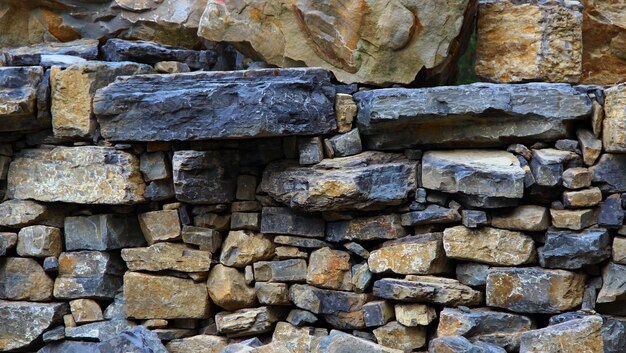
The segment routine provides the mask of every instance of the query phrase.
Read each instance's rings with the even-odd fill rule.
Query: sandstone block
[[[193,249],[184,244],[162,242],[154,244],[148,247],[138,248],[127,248],[121,250],[121,255],[127,266],[130,271],[159,271],[170,270],[184,272],[204,272],[208,271],[211,265],[211,253],[207,251]]]
[[[591,207],[596,205],[602,201],[602,193],[600,189],[596,187],[591,188],[573,191],[565,191],[563,194],[563,203],[565,207],[570,208]]]
[[[563,181],[563,186],[569,189],[580,189],[591,186],[592,173],[586,168],[575,167],[564,170],[562,177]]]
[[[352,287],[352,282],[350,256],[348,252],[337,250],[333,250],[327,247],[313,251],[310,256],[306,279],[307,284],[322,288],[351,291]]]
[[[44,257],[52,256],[56,257],[61,254],[63,247],[63,242],[60,228],[58,228],[38,225],[22,228],[18,234],[17,245],[17,252],[20,256],[29,257]]]
[[[102,251],[141,246],[145,244],[145,240],[141,231],[136,217],[118,214],[102,214],[93,216],[69,217],[65,218],[64,225],[65,248],[69,251],[74,250],[98,250]]]
[[[0,204],[0,226],[15,228],[19,228],[31,225],[42,221],[47,215],[48,210],[47,206],[30,200],[6,200]]]
[[[199,319],[208,317],[209,304],[206,283],[195,283],[191,280],[165,276],[156,276],[133,272],[127,272],[124,276],[124,295],[126,303],[126,313],[129,318],[144,319],[160,318],[164,319],[193,318]],[[145,293],[150,293],[149,297]]]
[[[326,240],[336,242],[352,240],[359,241],[363,241],[383,239],[395,239],[403,237],[407,234],[401,224],[400,216],[396,214],[385,214],[368,217],[362,217],[344,221],[328,222],[326,226]]]
[[[409,352],[424,346],[426,343],[426,327],[406,327],[395,321],[389,323],[373,330],[374,335],[376,336],[377,342],[383,346],[401,350],[405,352]]]
[[[54,327],[62,322],[62,317],[70,311],[66,303],[36,303],[19,301],[15,302],[5,301],[0,301],[0,317],[9,318],[13,318],[0,325],[0,350],[7,351],[17,349],[27,349],[48,329]]]
[[[175,152],[172,160],[174,186],[176,197],[179,201],[194,204],[206,204],[229,203],[234,201],[236,190],[236,179],[239,157],[237,152],[233,150],[209,151],[201,151],[186,150]]]
[[[220,262],[226,266],[237,267],[241,268],[259,261],[272,259],[274,255],[275,249],[271,236],[259,233],[248,231],[230,231],[227,236],[222,245],[222,250],[220,256]]]
[[[253,306],[256,302],[256,296],[254,288],[246,284],[244,274],[237,269],[216,264],[209,273],[207,282],[208,292],[211,299],[215,304],[227,310],[235,310]]]
[[[122,277],[125,267],[123,261],[119,256],[112,253],[93,251],[78,251],[76,252],[63,252],[59,257],[59,263],[58,274],[54,284],[54,297],[60,299],[75,299],[82,298],[105,299],[111,299],[115,297],[117,291],[122,285]]]
[[[352,129],[352,124],[357,113],[357,108],[356,104],[352,98],[350,94],[341,93],[337,93],[335,97],[335,115],[338,127],[338,133],[346,133]]]
[[[145,185],[140,173],[138,160],[134,155],[107,147],[86,146],[76,147],[66,147],[59,146],[49,149],[39,149],[23,150],[16,155],[9,169],[8,182],[8,194],[10,198],[23,199],[31,199],[48,202],[63,202],[89,204],[129,204],[143,201],[143,194]]]
[[[597,223],[597,209],[565,210],[550,209],[550,213],[552,218],[552,225],[557,228],[561,228],[575,230],[579,230],[588,227]]]
[[[591,316],[586,318],[571,321],[524,333],[521,338],[520,353],[552,353],[572,351],[573,352],[604,352],[601,332],[602,318],[598,316]]]
[[[491,226],[499,228],[515,230],[530,231],[540,231],[547,230],[550,223],[550,217],[547,208],[533,205],[523,205],[509,211],[497,212],[492,214]]]
[[[177,210],[161,210],[143,213],[138,216],[140,228],[148,244],[152,245],[158,242],[177,240],[181,238],[181,229],[179,215]]]
[[[423,304],[411,304],[399,303],[394,306],[396,320],[401,324],[408,327],[422,326],[426,326],[428,325],[437,318],[437,313],[433,307]]]
[[[102,311],[99,305],[96,301],[89,299],[78,299],[70,301],[70,309],[75,322],[78,324],[81,324],[104,320]]]
[[[32,301],[50,301],[52,298],[53,287],[54,281],[45,273],[43,268],[34,259],[26,258],[21,258],[8,257],[4,258],[0,258],[0,299]]]
[[[611,256],[611,237],[606,229],[598,228],[588,228],[580,232],[570,231],[549,230],[545,236],[545,244],[539,254],[540,263],[542,267],[550,268],[573,269],[579,269],[583,267],[600,263],[607,259]]]
[[[455,306],[459,305],[470,306],[478,305],[483,299],[482,293],[462,284],[455,280],[447,278],[428,276],[407,276],[406,280],[398,279],[382,279],[375,282],[373,289],[373,294],[378,297],[395,300],[409,302],[421,302]]]
[[[305,237],[324,237],[325,223],[321,218],[309,214],[296,212],[287,207],[263,207],[261,219],[261,232],[265,233],[295,235]]]
[[[447,259],[443,248],[442,237],[441,233],[429,233],[412,236],[409,236],[399,239],[386,242],[382,244],[381,248],[371,252],[368,261],[369,269],[374,273],[382,273],[389,272],[401,274],[433,274],[446,272],[449,268]]]

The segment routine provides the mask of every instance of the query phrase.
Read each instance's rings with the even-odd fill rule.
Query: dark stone
[[[74,327],[66,327],[65,332],[66,338],[81,340],[88,340],[103,341],[111,339],[125,330],[127,330],[136,325],[134,322],[123,319],[121,320],[111,320],[89,323]]]
[[[385,239],[395,239],[403,237],[407,234],[402,226],[399,214],[384,214],[370,217],[362,217],[344,221],[331,222],[327,223],[326,230],[326,240],[334,242],[339,242],[353,240],[363,241]]]
[[[402,226],[413,226],[433,224],[447,224],[461,222],[461,215],[456,210],[436,205],[429,205],[424,211],[415,211],[403,214],[402,215]]]
[[[310,214],[296,212],[286,207],[263,207],[261,218],[261,233],[282,234],[293,235],[307,237],[323,237],[325,230],[325,223],[323,219]]]
[[[17,234],[15,233],[4,232],[0,232],[0,256],[5,256],[7,252],[15,247],[17,243]]]
[[[533,157],[530,163],[530,167],[537,184],[541,186],[546,186],[553,187],[561,184],[565,164],[576,156],[575,153],[553,149],[533,150]]]
[[[78,57],[88,60],[95,60],[98,55],[98,40],[94,39],[82,39],[68,42],[51,42],[33,45],[25,47],[11,48],[5,48],[0,51],[0,57],[3,53],[6,61],[6,66],[34,66],[42,64],[42,56],[47,55],[62,55]]]
[[[79,298],[112,299],[115,297],[117,291],[123,284],[122,276],[126,268],[124,263],[120,256],[112,253],[93,251],[78,251],[76,252],[64,252],[59,257],[59,265],[58,276],[55,281],[54,288],[54,296],[59,299],[75,299]]]
[[[41,336],[45,330],[58,325],[62,323],[63,315],[69,313],[69,306],[65,303],[40,303],[17,301],[6,301],[0,300],[0,318],[5,318],[0,326],[0,351],[24,350],[30,348]]]
[[[172,181],[168,179],[169,180],[159,180],[148,183],[144,192],[144,196],[147,200],[156,201],[161,201],[176,197],[174,187]]]
[[[549,229],[545,236],[545,245],[539,252],[539,259],[542,267],[550,268],[573,269],[579,269],[585,266],[598,264],[611,257],[611,237],[606,229],[596,228],[588,228],[579,232],[567,230],[561,230]]]
[[[619,154],[603,153],[598,162],[594,166],[589,169],[592,171],[592,182],[599,184],[597,185],[602,191],[611,193],[616,192],[626,192],[626,173],[623,172],[626,170],[626,154]]]
[[[373,294],[378,297],[393,300],[411,302],[422,302],[446,305],[447,306],[456,306],[461,305],[468,306],[478,305],[483,299],[482,293],[462,284],[455,280],[441,277],[423,276],[406,276],[410,279],[381,279],[374,282],[373,290]]]
[[[398,88],[363,91],[353,94],[359,108],[357,120],[366,148],[386,150],[430,146],[458,147],[496,146],[518,143],[542,141],[553,141],[567,136],[568,127],[574,120],[590,116],[592,112],[591,100],[586,94],[569,85],[548,83],[506,84],[477,83],[468,85],[412,89]]]
[[[469,228],[477,228],[482,226],[489,225],[489,219],[487,213],[483,211],[477,210],[462,210],[462,224]]]
[[[162,61],[175,61],[185,63],[192,69],[211,69],[217,62],[218,55],[215,51],[205,50],[194,50],[163,45],[151,42],[141,41],[132,41],[113,38],[108,40],[101,48],[104,60],[109,61],[130,61],[149,64],[153,65]]]
[[[118,78],[114,83],[97,92],[93,100],[94,111],[100,125],[102,136],[110,141],[144,141],[203,140],[215,138],[239,138],[325,134],[337,130],[333,106],[337,87],[331,83],[329,72],[320,69],[297,68],[293,69],[275,69],[223,72],[201,72],[165,75],[145,75]]]
[[[361,141],[358,129],[354,129],[349,132],[342,134],[336,135],[328,139],[328,145],[331,150],[333,157],[342,157],[354,155],[362,152],[362,148]]]
[[[253,264],[254,274],[255,281],[266,282],[303,282],[306,280],[307,270],[307,264],[305,259],[289,259],[288,260],[276,261],[258,261]]]
[[[619,198],[607,198],[602,204],[601,202],[598,218],[598,225],[609,228],[618,228],[622,226],[624,221],[624,211],[622,208],[622,200]]]
[[[312,313],[308,311],[299,309],[292,309],[287,316],[286,321],[297,327],[304,326],[308,324],[311,325],[317,322],[318,318]]]
[[[101,250],[99,251],[145,246],[146,242],[137,220],[137,217],[133,215],[111,214],[103,214],[85,217],[66,217],[64,228],[65,246],[66,250]]]
[[[304,165],[309,165],[316,164],[322,161],[324,157],[324,153],[322,145],[322,141],[320,137],[300,137],[298,140],[299,164]]]
[[[446,336],[434,338],[430,342],[428,352],[433,353],[506,353],[506,350],[498,346],[484,342],[478,342],[472,343],[467,338],[460,336]]]
[[[173,173],[174,187],[177,200],[194,204],[208,203],[207,204],[229,203],[235,200],[237,173],[238,175],[238,151],[231,150],[209,151],[199,151],[187,150],[185,151],[175,151],[173,158]]]
[[[159,339],[156,334],[152,332],[143,326],[138,326],[122,332],[116,336],[100,344],[98,348],[100,353],[117,353],[121,352],[128,353],[168,353],[168,352]]]
[[[300,237],[290,236],[279,236],[274,236],[274,243],[281,245],[298,247],[299,248],[307,248],[312,249],[326,247],[330,247],[331,245],[323,240]]]
[[[338,312],[353,312],[362,309],[363,305],[370,300],[370,295],[366,294],[360,294],[349,292],[321,289],[307,285],[296,284],[291,286],[289,292],[290,300],[298,307],[302,309],[307,310],[315,314],[334,314]]]
[[[45,332],[42,336],[43,341],[46,342],[51,342],[63,340],[65,337],[65,327],[63,326],[58,326]]]
[[[555,146],[556,149],[578,153],[580,153],[580,151],[578,148],[578,142],[577,140],[567,139],[561,139],[556,141]]]
[[[27,131],[35,131],[50,126],[51,122],[48,118],[41,119],[37,112],[37,100],[39,93],[39,86],[44,77],[44,72],[42,68],[38,66],[31,66],[29,67],[0,67],[0,99],[2,102],[2,110],[0,113],[0,132]]]

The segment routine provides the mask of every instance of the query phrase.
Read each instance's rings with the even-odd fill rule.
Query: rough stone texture
[[[124,265],[123,260],[113,253],[93,251],[78,251],[76,252],[63,252],[59,257],[59,262],[58,275],[55,280],[54,289],[54,297],[58,299],[75,299],[79,298],[112,299],[115,297],[117,291],[122,285],[122,277],[124,270]]]
[[[49,301],[52,299],[53,285],[54,281],[44,272],[44,270],[34,259],[9,257],[5,258],[0,258],[0,299],[34,301]]]
[[[179,201],[193,203],[206,203],[210,204],[226,202],[231,202],[234,200],[236,191],[236,176],[238,156],[235,151],[190,151],[175,151],[173,159],[173,178],[176,197]]]
[[[427,206],[423,211],[415,211],[403,214],[402,215],[401,222],[403,226],[416,226],[434,224],[444,224],[457,223],[462,220],[461,216],[457,210],[451,209],[434,204]]]
[[[221,352],[227,345],[227,339],[224,337],[209,335],[199,335],[191,337],[173,340],[167,343],[166,347],[168,352],[173,353],[192,353],[204,351],[209,351],[206,353],[212,353]]]
[[[120,78],[112,84],[98,91],[93,100],[94,112],[100,124],[102,136],[111,141],[147,141],[198,140],[216,138],[240,138],[322,134],[334,131],[336,126],[333,108],[336,86],[330,83],[330,73],[319,69],[267,69],[263,70],[220,72],[203,72],[166,75],[146,75]],[[150,119],[155,113],[159,113],[159,119]]]
[[[596,209],[567,210],[566,210],[549,209],[552,219],[552,225],[557,228],[561,228],[575,230],[579,230],[588,227],[597,223],[597,214]]]
[[[55,137],[73,139],[88,139],[94,134],[96,127],[96,121],[92,109],[92,99],[97,90],[106,86],[114,81],[117,76],[121,76],[150,73],[154,70],[149,66],[128,62],[112,63],[93,61],[70,66],[64,70],[53,69],[51,76],[51,109],[53,130]]]
[[[308,284],[321,288],[341,290],[348,291],[352,289],[352,281],[350,260],[350,256],[348,252],[337,250],[333,250],[327,247],[312,252],[310,256],[306,279]]]
[[[363,307],[365,325],[368,327],[375,327],[382,326],[394,319],[395,312],[394,311],[393,304],[389,301],[381,300],[366,303]]]
[[[159,318],[166,319],[189,318],[206,318],[209,310],[209,304],[206,285],[202,283],[195,283],[191,280],[165,276],[156,276],[133,272],[127,272],[124,276],[124,295],[126,303],[126,313],[129,318],[142,319],[148,319]],[[151,293],[147,297],[146,293]]]
[[[138,216],[140,228],[148,244],[152,245],[158,242],[176,240],[180,239],[181,233],[181,229],[179,215],[177,210],[163,210],[159,211],[154,211],[143,213]]]
[[[221,245],[222,241],[221,233],[209,228],[190,226],[185,225],[182,229],[182,239],[185,243],[194,245],[198,246],[200,250],[205,250],[210,252],[215,253]]]
[[[393,321],[385,325],[373,330],[374,335],[376,336],[377,342],[383,346],[401,350],[405,352],[409,352],[415,349],[422,347],[426,344],[426,327],[406,327],[397,322]]]
[[[27,226],[43,221],[48,214],[48,209],[45,205],[29,200],[6,200],[0,204],[0,226],[15,228]]]
[[[592,182],[597,183],[602,190],[606,192],[626,192],[626,175],[622,172],[626,166],[626,155],[622,154],[618,154],[604,153],[600,158],[596,165],[590,168],[592,172]]]
[[[66,147],[59,146],[49,149],[31,149],[23,150],[16,155],[9,168],[8,183],[8,194],[10,198],[23,199],[32,199],[49,202],[55,201],[88,204],[127,204],[143,201],[144,182],[139,171],[139,160],[134,156],[125,152],[106,147],[87,146],[75,147]]]
[[[395,239],[403,237],[407,234],[401,224],[400,216],[396,214],[389,214],[387,215],[380,215],[368,217],[362,217],[344,221],[328,222],[326,226],[326,240],[336,242],[353,240],[356,241],[362,241],[384,239]]]
[[[275,252],[275,248],[271,236],[260,233],[248,231],[230,231],[223,243],[220,258],[220,262],[226,266],[237,267],[241,268],[259,261],[272,259]]]
[[[333,329],[329,335],[321,339],[319,346],[321,350],[321,353],[340,353],[352,351],[367,353],[400,353],[404,351],[383,346],[366,339],[358,337]]]
[[[567,136],[567,127],[573,120],[591,116],[592,104],[587,95],[568,85],[560,84],[534,83],[519,85],[499,85],[484,83],[467,85],[413,89],[398,88],[373,90],[355,93],[354,98],[359,106],[358,127],[365,146],[369,149],[392,149],[429,146],[462,147],[495,146],[518,142],[552,141]]]
[[[604,351],[603,342],[601,334],[602,318],[598,316],[591,316],[583,319],[569,321],[537,330],[530,331],[522,334],[521,338],[520,353],[540,353],[575,352],[588,353]]]
[[[486,288],[486,302],[488,306],[502,308],[521,313],[556,313],[574,309],[581,305],[586,275],[562,270],[549,270],[536,267],[528,268],[491,268],[487,277]]]
[[[542,267],[550,268],[573,269],[579,269],[583,267],[600,263],[607,259],[611,256],[611,238],[607,230],[599,228],[588,228],[580,232],[568,231],[549,230],[545,236],[545,244],[539,253],[539,259]]]
[[[207,282],[208,293],[213,303],[225,309],[230,311],[253,306],[256,302],[256,296],[254,287],[247,285],[243,273],[236,269],[219,264],[212,268],[209,274]]]
[[[563,186],[569,189],[580,189],[591,186],[591,181],[592,175],[588,168],[569,168],[563,172],[562,178],[563,180]]]
[[[424,302],[437,304],[457,306],[458,305],[471,306],[479,304],[483,298],[482,293],[474,290],[467,286],[461,284],[457,281],[452,279],[428,276],[407,276],[407,280],[393,279],[383,279],[379,280],[374,283],[373,291],[374,295],[379,297],[401,301],[414,302]]]
[[[603,122],[603,130],[602,142],[606,151],[609,152],[621,153],[626,151],[626,137],[624,133],[626,126],[626,113],[623,108],[626,103],[626,85],[622,84],[610,88],[605,91],[605,99],[604,110],[605,114]]]
[[[433,307],[422,304],[409,304],[399,303],[395,305],[395,312],[396,320],[401,324],[408,327],[421,326],[426,326],[428,325],[437,318],[437,313]]]
[[[425,69],[427,78],[441,73],[445,80],[449,67],[455,63],[465,37],[461,35],[462,29],[467,27],[476,9],[476,2],[459,0],[444,5],[435,1],[420,2],[408,1],[387,5],[376,3],[352,3],[323,6],[313,1],[304,1],[293,4],[287,1],[269,2],[264,0],[227,2],[209,1],[200,23],[198,35],[213,41],[244,42],[241,48],[251,49],[266,62],[280,66],[298,66],[323,67],[331,70],[340,81],[348,83],[356,82],[377,84],[408,83],[414,81],[418,72]]]
[[[219,333],[232,337],[248,336],[268,332],[272,330],[275,323],[283,319],[285,315],[284,310],[276,307],[266,307],[262,307],[249,309],[243,309],[233,312],[220,312],[215,317],[216,326]]]
[[[213,52],[205,50],[194,50],[157,44],[157,43],[141,41],[131,41],[113,38],[108,40],[102,47],[103,56],[106,61],[130,61],[151,64],[155,64],[165,61],[172,61],[184,63],[193,69],[209,69],[215,60]]]
[[[578,129],[577,134],[578,140],[582,150],[583,160],[585,165],[590,166],[594,164],[600,155],[602,151],[603,140],[597,139],[591,131],[583,129]]]
[[[43,258],[51,256],[57,257],[62,253],[63,243],[61,232],[59,228],[38,225],[22,228],[18,234],[17,245],[16,250],[18,255],[26,257],[36,257]]]
[[[260,305],[290,305],[288,285],[284,283],[256,282],[255,285],[256,296],[259,301]]]
[[[254,274],[255,280],[259,281],[282,282],[303,282],[306,280],[307,272],[307,264],[305,259],[290,259],[289,260],[275,261],[258,261],[253,264]]]
[[[324,220],[308,214],[295,212],[287,207],[263,207],[262,211],[261,232],[265,233],[293,235],[305,237],[324,237]]]
[[[7,351],[15,349],[24,349],[29,347],[44,331],[57,325],[62,322],[62,316],[68,313],[69,309],[67,303],[36,303],[19,301],[15,302],[4,301],[0,300],[0,317],[5,318],[0,326],[0,350]]]
[[[602,286],[597,298],[597,303],[609,303],[617,301],[621,301],[625,298],[626,290],[624,286],[626,271],[626,266],[613,263],[609,263],[603,270],[602,281]]]
[[[0,256],[4,256],[6,255],[8,251],[12,250],[16,246],[17,242],[17,235],[16,233],[4,232],[0,232]]]
[[[324,157],[324,152],[321,138],[317,136],[315,137],[302,137],[298,138],[298,142],[299,162],[302,165],[309,165],[316,164],[322,161]]]
[[[66,217],[64,223],[64,229],[65,249],[69,251],[74,250],[99,250],[101,251],[141,246],[145,245],[145,240],[141,231],[136,217],[116,214],[102,214],[85,217]]]
[[[61,55],[70,56],[85,59],[92,60],[96,59],[98,52],[98,41],[91,39],[82,39],[65,43],[61,42],[52,42],[37,44],[25,47],[9,48],[3,48],[1,52],[4,56],[6,66],[19,66],[40,65],[44,56]]]
[[[544,2],[536,1],[518,2],[506,0],[480,1],[477,23],[476,74],[490,81],[503,82],[539,81],[576,83],[581,79],[583,43],[582,38],[582,6],[577,2],[556,1]]]
[[[596,187],[574,191],[567,191],[563,193],[563,203],[565,207],[570,208],[591,207],[596,205],[602,201],[602,194],[600,189]],[[618,201],[621,203],[621,200]]]
[[[349,292],[321,289],[307,285],[295,284],[290,287],[289,294],[290,300],[298,307],[302,309],[307,310],[315,314],[333,314],[339,312],[353,312],[361,310],[364,304],[369,301],[370,295],[353,293]]]
[[[37,94],[38,86],[44,78],[44,72],[41,67],[33,66],[31,67],[0,67],[0,132],[23,131],[36,130],[48,127],[51,124],[49,119],[41,119],[37,114]]]
[[[354,156],[331,159],[327,159],[312,167],[301,167],[290,161],[281,161],[270,163],[264,173],[260,187],[276,200],[286,204],[293,208],[309,211],[337,211],[351,209],[374,209],[400,204],[415,187],[415,181],[416,165],[397,154],[374,152],[364,152]]]
[[[99,305],[96,301],[89,299],[77,299],[70,302],[70,309],[74,320],[77,324],[81,324],[103,320],[103,314],[101,309]]]
[[[144,248],[130,248],[122,249],[121,255],[127,266],[130,271],[156,271],[171,270],[183,272],[204,272],[208,271],[211,265],[211,253],[207,251],[197,250],[191,248],[185,244],[169,243],[158,243]]]
[[[381,248],[371,252],[368,261],[369,269],[374,273],[383,273],[388,272],[400,274],[435,274],[447,272],[449,266],[443,246],[441,233],[429,233],[409,236],[396,240],[386,242],[382,244]]]
[[[432,339],[429,345],[429,352],[436,353],[463,353],[467,352],[486,353],[504,353],[507,351],[497,346],[488,343],[480,342],[473,343],[464,337],[460,336],[445,336]]]
[[[511,210],[494,213],[492,215],[491,224],[493,227],[513,230],[532,231],[540,231],[547,230],[550,224],[550,216],[547,208],[533,205],[523,205]]]

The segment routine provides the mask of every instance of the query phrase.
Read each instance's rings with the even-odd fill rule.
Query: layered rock
[[[591,316],[583,319],[569,321],[537,330],[530,331],[523,334],[521,338],[520,353],[554,353],[566,351],[589,352],[600,352],[605,351],[601,334],[602,318],[598,316]]]
[[[168,243],[158,243],[145,248],[129,248],[121,250],[121,255],[129,270],[134,271],[156,271],[171,270],[185,272],[204,272],[208,271],[211,265],[211,253],[206,251],[198,250],[193,249],[184,244]]]
[[[76,252],[64,252],[59,257],[58,274],[54,284],[54,297],[60,299],[94,298],[95,299],[111,299],[115,297],[117,291],[122,285],[122,278],[124,267],[123,261],[118,255],[110,253],[94,251],[78,251]]]
[[[544,267],[550,268],[573,269],[579,269],[583,267],[600,263],[611,256],[611,241],[610,236],[607,230],[599,228],[587,228],[580,232],[568,231],[549,230],[545,236],[545,244],[539,254],[540,263]]]

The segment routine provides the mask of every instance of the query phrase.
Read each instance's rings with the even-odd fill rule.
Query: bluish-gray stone
[[[216,63],[218,55],[216,52],[208,50],[194,50],[163,45],[151,42],[141,41],[134,41],[112,38],[107,41],[102,47],[103,59],[107,61],[130,61],[149,64],[155,64],[162,61],[175,61],[184,63],[193,69],[210,69]]]
[[[550,268],[573,269],[579,269],[585,266],[597,264],[611,257],[611,237],[606,229],[598,228],[588,228],[579,232],[567,230],[561,230],[549,229],[545,236],[545,246],[539,250],[539,259],[542,267]]]
[[[287,207],[263,207],[261,217],[261,232],[264,233],[292,235],[307,237],[323,237],[325,230],[325,223],[322,218],[315,215],[297,212]]]
[[[626,173],[623,172],[626,170],[626,154],[618,154],[604,153],[593,167],[589,168],[592,172],[592,180],[602,191],[609,192],[626,192]]]
[[[98,55],[98,39],[81,39],[68,42],[50,42],[23,47],[9,48],[4,48],[0,50],[0,57],[3,53],[6,61],[6,66],[19,66],[42,65],[42,56],[51,55],[60,55],[71,56],[89,60],[95,60]]]
[[[139,247],[145,245],[146,241],[140,229],[139,224],[135,215],[112,214],[101,214],[101,215],[70,217],[66,217],[64,227],[65,247],[67,251],[76,250],[111,250],[132,247]]]

